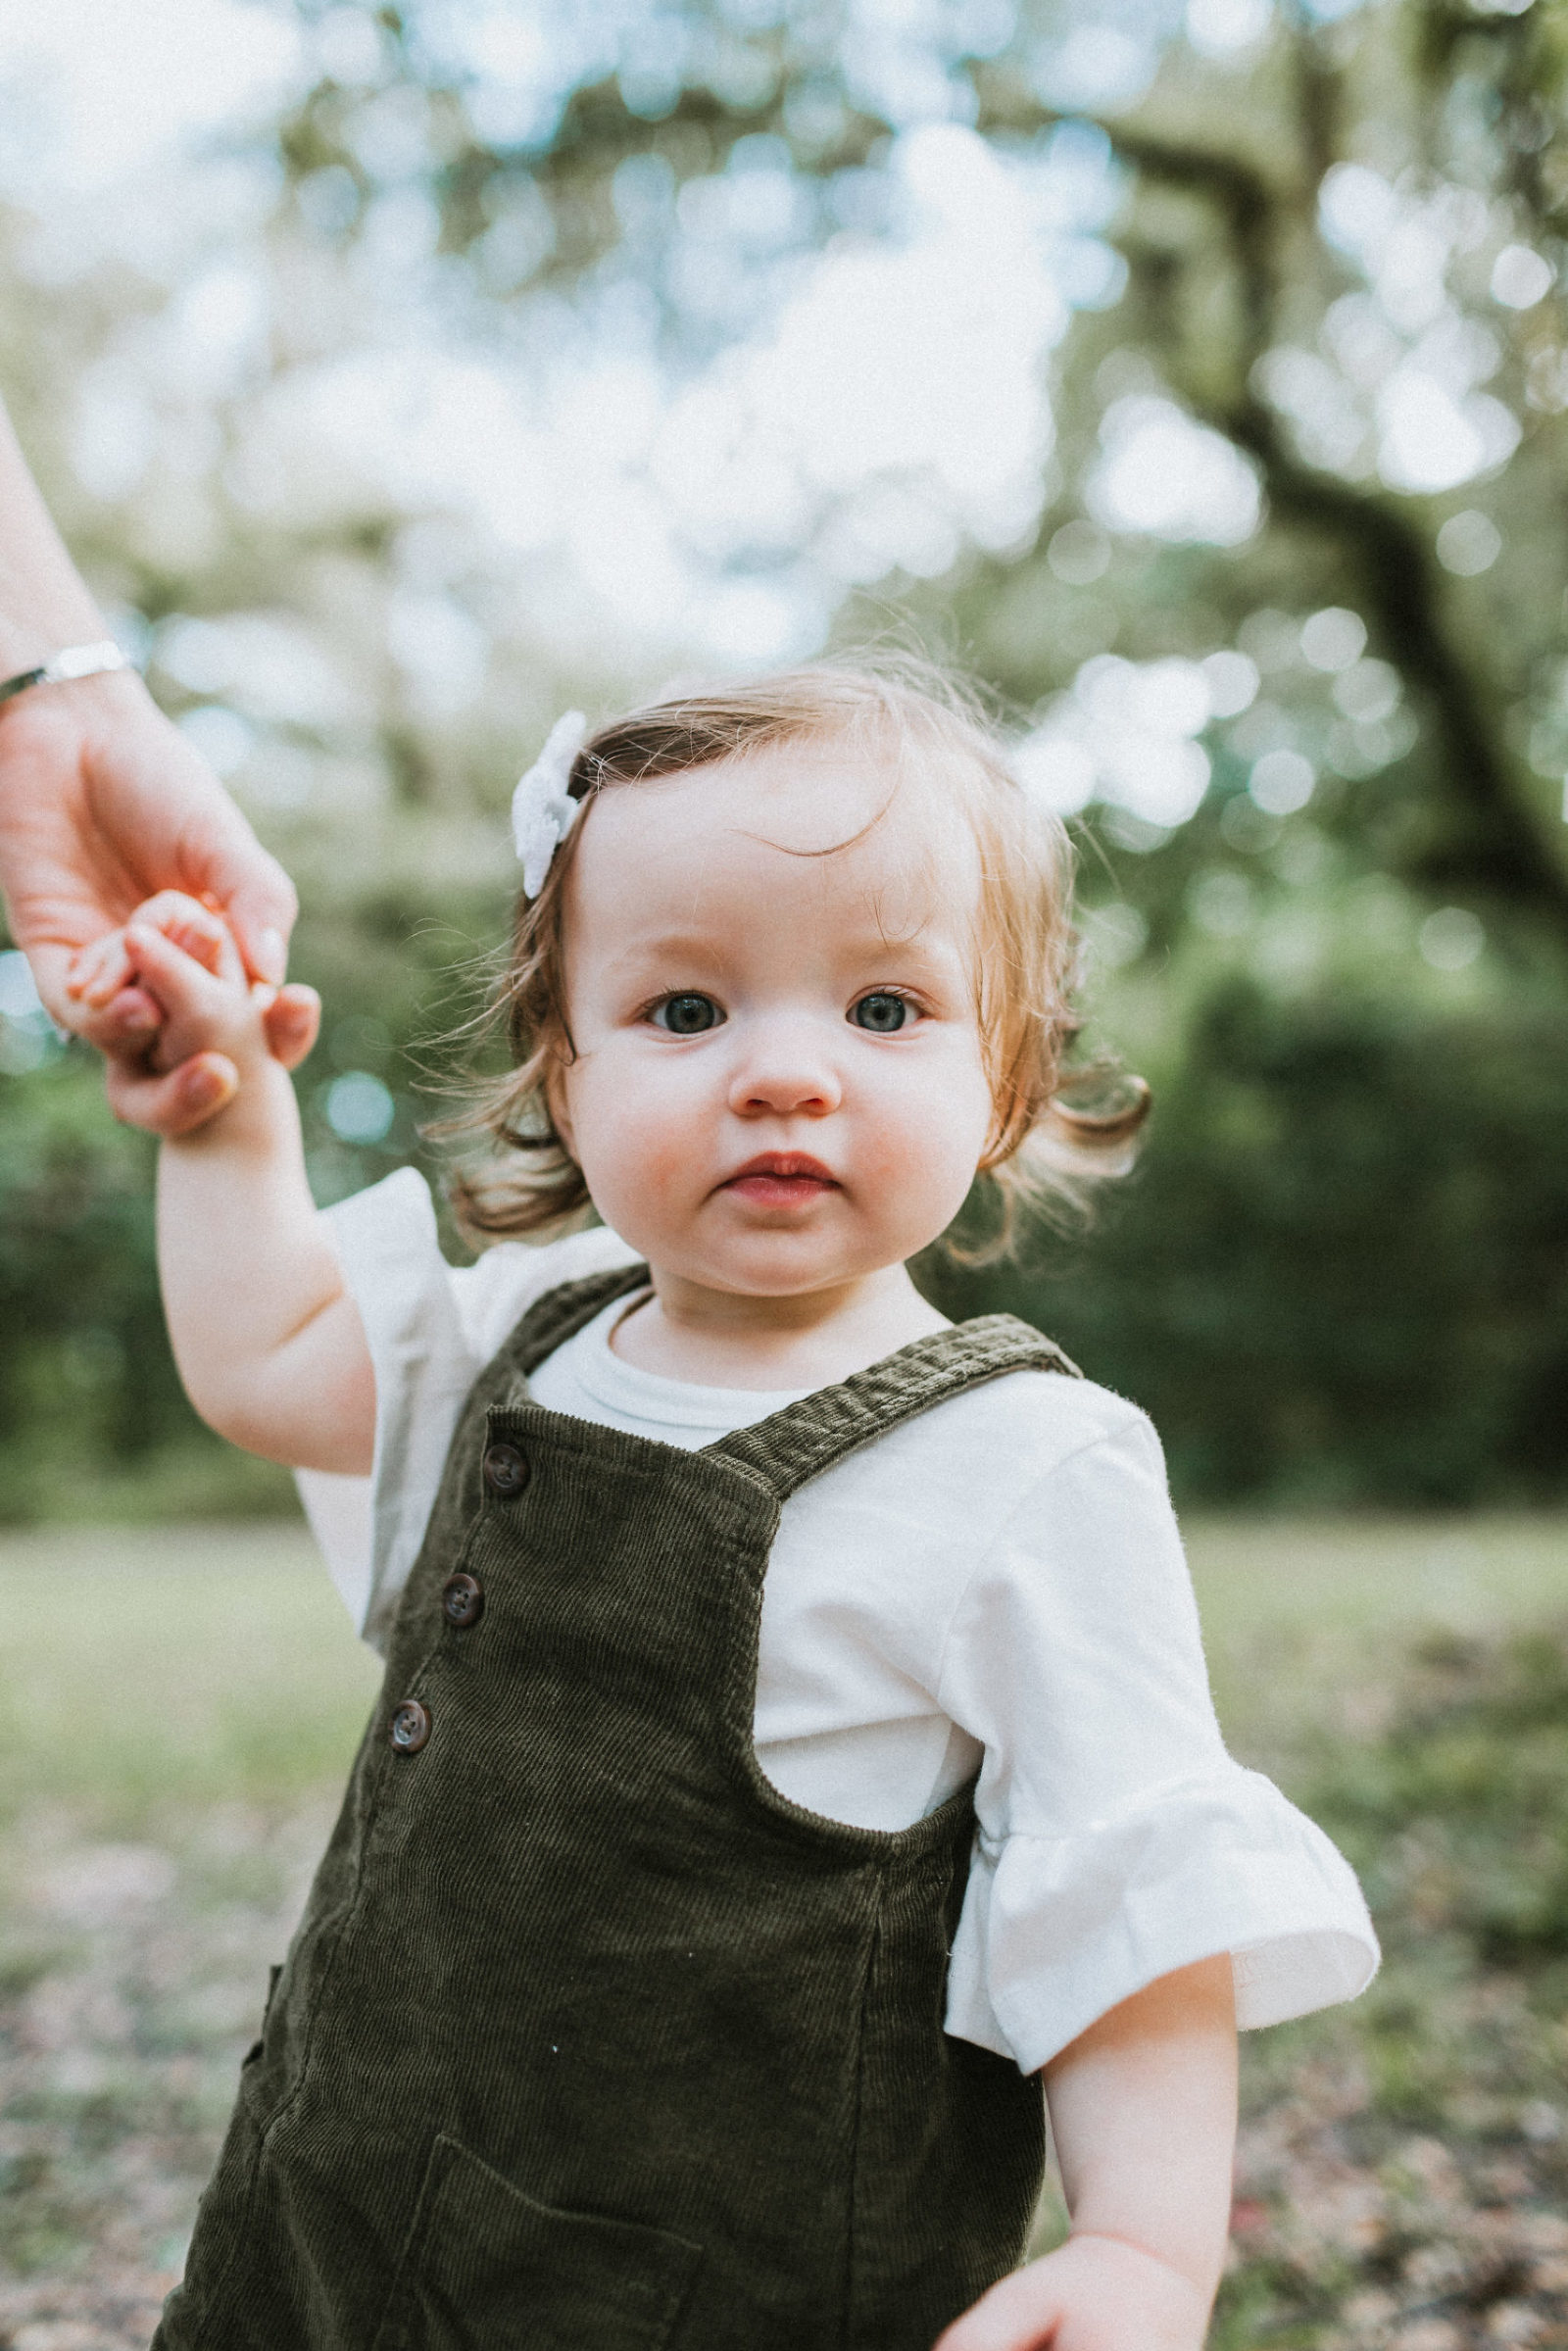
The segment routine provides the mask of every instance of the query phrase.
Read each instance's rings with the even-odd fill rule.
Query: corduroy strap
[[[702,1454],[731,1461],[761,1481],[779,1501],[849,1454],[950,1397],[1016,1370],[1032,1369],[1078,1378],[1084,1375],[1059,1347],[1014,1316],[995,1313],[921,1338],[840,1383],[814,1391],[800,1400],[698,1449]],[[639,1263],[579,1279],[547,1293],[528,1309],[501,1351],[524,1379],[612,1301],[649,1286],[648,1266]]]
[[[780,1500],[850,1453],[952,1396],[1016,1370],[1033,1369],[1078,1378],[1084,1375],[1057,1346],[1013,1316],[1000,1314],[977,1318],[918,1340],[840,1383],[823,1388],[760,1421],[735,1431],[703,1450],[733,1460],[761,1478]]]
[[[581,1330],[614,1298],[648,1288],[651,1276],[647,1264],[637,1263],[579,1279],[546,1293],[527,1309],[501,1350],[525,1380],[550,1353]]]

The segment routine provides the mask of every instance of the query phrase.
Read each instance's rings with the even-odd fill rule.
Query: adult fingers
[[[270,1051],[285,1069],[293,1070],[306,1058],[316,1043],[320,1021],[320,1001],[315,990],[296,983],[283,986],[264,1017]]]
[[[238,1091],[239,1077],[234,1063],[223,1054],[209,1052],[194,1055],[168,1073],[150,1073],[142,1066],[123,1061],[110,1061],[106,1081],[109,1105],[118,1120],[169,1140],[193,1132],[228,1103]]]
[[[106,695],[82,703],[81,765],[88,792],[88,814],[130,870],[141,873],[154,888],[172,885],[209,900],[224,916],[235,934],[249,976],[277,984],[283,978],[287,938],[298,910],[294,887],[280,865],[259,843],[248,821],[194,747],[156,710],[139,686],[132,695]]]
[[[147,990],[132,982],[117,994],[103,1009],[103,1022],[110,1033],[123,1042],[116,1049],[123,1056],[146,1051],[148,1040],[164,1023],[164,1008]]]
[[[242,819],[238,819],[240,833],[225,825],[190,840],[190,861],[200,874],[203,888],[217,900],[232,932],[251,978],[281,985],[286,971],[287,942],[299,908],[295,888],[280,864],[263,849]]]
[[[62,1027],[75,1034],[86,1034],[81,1005],[71,985],[76,951],[68,944],[24,939],[12,908],[10,926],[12,934],[26,955],[38,996],[52,1018]]]

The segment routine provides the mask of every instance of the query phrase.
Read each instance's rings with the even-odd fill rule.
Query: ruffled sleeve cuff
[[[1010,1834],[994,1849],[978,1844],[952,1960],[947,2030],[1037,2071],[1103,2013],[1162,1975],[1224,1950],[1233,1956],[1239,2026],[1255,2029],[1351,1998],[1367,1985],[1380,1960],[1377,1939],[1354,1874],[1329,1838],[1260,1775],[1230,1765],[1156,1790],[1136,1804],[1070,1837]]]

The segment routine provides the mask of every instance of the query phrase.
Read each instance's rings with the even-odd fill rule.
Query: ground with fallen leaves
[[[277,1816],[225,1804],[205,1813],[148,1821],[145,1841],[84,1841],[70,1815],[44,1809],[19,1825],[3,1848],[5,1923],[0,1937],[0,2337],[6,2351],[126,2351],[150,2342],[162,2299],[179,2275],[196,2203],[227,2117],[241,2053],[257,2032],[269,1955],[281,1954],[330,1821],[318,1805]]]

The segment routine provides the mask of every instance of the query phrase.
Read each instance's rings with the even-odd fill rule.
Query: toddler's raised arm
[[[93,992],[137,987],[162,1013],[164,1050],[181,1059],[202,1051],[223,1054],[239,1073],[238,1091],[223,1109],[193,1133],[162,1143],[158,1181],[158,1255],[165,1307],[178,1370],[196,1411],[220,1434],[249,1450],[299,1468],[362,1474],[370,1469],[375,1418],[374,1378],[363,1326],[345,1288],[332,1242],[309,1191],[294,1087],[270,1049],[265,1017],[275,991],[249,986],[236,947],[223,924],[195,902],[167,892],[91,952]]]

